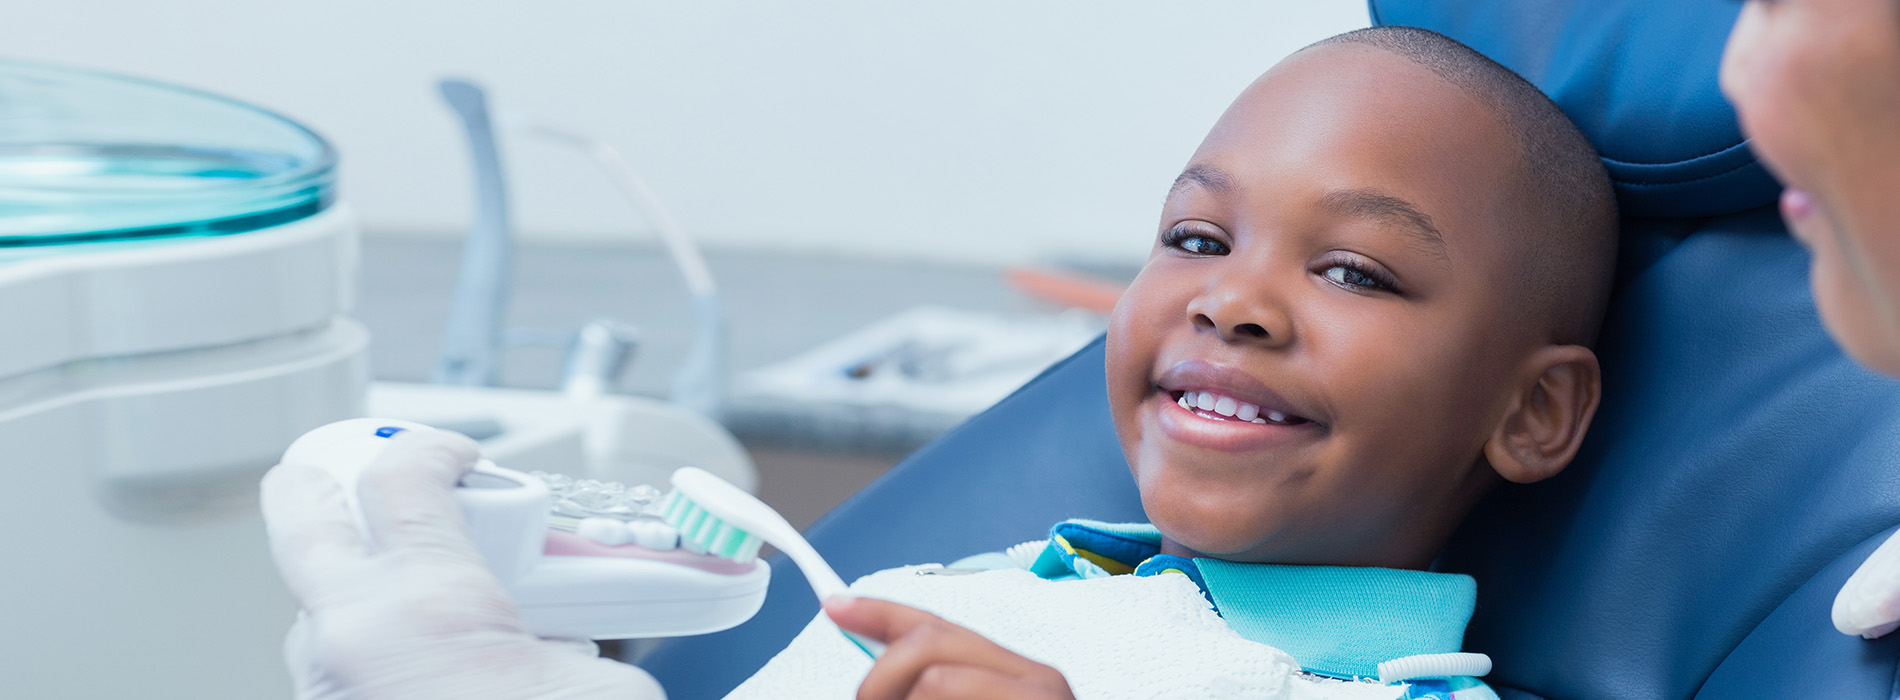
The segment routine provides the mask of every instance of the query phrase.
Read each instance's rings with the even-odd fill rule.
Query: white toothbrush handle
[[[800,537],[794,542],[785,542],[790,547],[781,547],[782,551],[791,559],[806,576],[821,604],[834,596],[846,593],[847,587],[841,578],[804,539]],[[840,633],[874,660],[883,655],[886,645],[879,641],[840,629]]]

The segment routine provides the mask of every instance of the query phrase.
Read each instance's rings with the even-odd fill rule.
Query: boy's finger
[[[835,597],[826,602],[826,611],[841,628],[885,641],[888,646],[861,684],[858,695],[859,700],[897,700],[910,697],[920,678],[936,666],[967,666],[985,669],[1005,677],[1047,684],[1051,677],[1061,685],[1060,675],[1048,667],[1016,654],[965,628],[949,623],[926,612],[887,601]]]
[[[368,555],[367,543],[358,529],[339,483],[326,472],[318,468],[299,465],[280,465],[269,471],[260,483],[260,499],[273,557],[287,586],[300,602],[305,603],[323,598],[353,575],[348,565],[361,560]]]
[[[823,603],[824,611],[831,620],[843,629],[881,641],[890,641],[921,625],[942,622],[941,618],[922,610],[883,600],[838,595],[828,599]]]
[[[474,467],[480,448],[468,437],[446,431],[405,431],[395,435],[379,457],[361,473],[358,483],[358,498],[365,522],[378,546],[387,551],[418,550],[447,552],[459,556],[479,557],[454,492],[457,482]]]
[[[1067,691],[1066,683],[1059,691],[979,667],[952,665],[938,665],[927,668],[904,698],[908,700],[991,700],[1003,698],[1022,700],[1074,700],[1073,694]]]

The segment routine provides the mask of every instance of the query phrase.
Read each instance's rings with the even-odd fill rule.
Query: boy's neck
[[[1266,561],[1247,561],[1206,554],[1195,551],[1163,535],[1159,547],[1159,554],[1176,556],[1188,559],[1215,559],[1245,563],[1285,564],[1292,565],[1347,566],[1354,566],[1354,564],[1313,564],[1301,562]],[[1384,568],[1420,570],[1431,570],[1431,559],[1427,558],[1422,561],[1410,562],[1400,565],[1367,563],[1356,566],[1374,566]]]

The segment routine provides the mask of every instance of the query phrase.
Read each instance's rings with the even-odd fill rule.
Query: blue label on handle
[[[405,431],[406,428],[394,426],[385,426],[376,430],[375,435],[381,438],[389,438],[398,433]]]

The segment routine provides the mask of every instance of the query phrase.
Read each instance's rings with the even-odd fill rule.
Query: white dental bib
[[[969,573],[928,565],[887,570],[864,577],[851,585],[853,594],[895,601],[922,609],[977,632],[1011,650],[1061,671],[1078,699],[1143,698],[1243,698],[1263,700],[1389,700],[1403,695],[1403,686],[1316,679],[1299,673],[1298,664],[1282,650],[1239,637],[1214,611],[1192,580],[1182,575],[1126,576],[1050,582],[1021,569],[1001,569]],[[767,665],[728,696],[728,700],[805,699],[845,700],[852,697],[873,663],[821,614]]]

